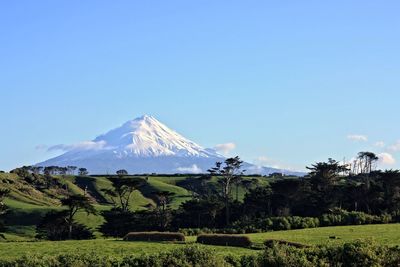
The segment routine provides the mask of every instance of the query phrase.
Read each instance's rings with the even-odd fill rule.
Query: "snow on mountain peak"
[[[121,126],[97,137],[93,142],[105,142],[108,147],[112,147],[115,153],[118,157],[137,156],[153,157],[162,156],[187,156],[210,157],[220,156],[215,152],[204,148],[189,140],[166,126],[153,117],[148,115],[143,115],[143,116],[127,122]]]

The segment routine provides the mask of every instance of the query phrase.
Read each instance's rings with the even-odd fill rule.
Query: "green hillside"
[[[27,178],[22,178],[15,174],[5,173],[0,173],[0,187],[10,189],[10,196],[4,201],[10,210],[5,217],[8,239],[17,240],[35,237],[35,226],[48,211],[55,210],[62,210],[60,200],[71,194],[77,194],[89,196],[95,204],[96,209],[99,211],[111,209],[112,205],[112,200],[102,191],[105,189],[112,189],[112,184],[111,179],[125,179],[117,176],[90,176],[56,175],[51,177],[51,184],[43,181],[42,176],[38,175],[32,175]],[[143,179],[144,185],[134,192],[130,200],[130,209],[135,210],[145,209],[156,204],[156,196],[157,192],[168,192],[172,193],[169,206],[173,209],[176,209],[184,202],[192,198],[195,191],[199,189],[204,181],[202,177],[190,176],[127,176],[136,178]],[[79,212],[76,217],[77,221],[95,230],[103,223],[103,219],[101,215],[88,215],[83,212]],[[215,177],[206,181],[207,187],[216,192],[219,186],[217,182],[217,178]],[[258,177],[245,177],[244,179],[251,180],[259,184],[267,184],[266,178]],[[238,186],[238,193],[239,199],[243,199],[246,189],[242,186]],[[236,197],[236,190],[233,190],[232,197]],[[101,234],[95,231],[96,236]]]

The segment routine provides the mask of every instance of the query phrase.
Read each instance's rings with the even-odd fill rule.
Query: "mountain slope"
[[[119,127],[97,137],[92,141],[88,141],[68,147],[69,149],[66,153],[38,164],[38,166],[67,166],[69,165],[87,168],[91,174],[101,174],[114,173],[120,169],[124,169],[133,174],[156,173],[172,174],[175,173],[204,173],[218,161],[223,161],[224,157],[212,149],[206,149],[182,136],[157,120],[153,117],[145,115],[136,119],[128,121]],[[284,172],[290,174],[298,174],[271,168],[259,167],[246,163],[244,167],[252,173],[257,174],[269,174],[273,172]]]
[[[52,166],[50,165],[62,166],[73,165],[86,168],[92,173],[102,174],[109,173],[115,173],[116,170],[125,169],[130,173],[195,173],[204,172],[214,164],[217,160],[223,160],[223,156],[211,149],[206,149],[185,138],[150,116],[145,115],[139,118],[126,122],[121,126],[95,138],[93,141],[86,142],[73,146],[71,150],[59,156],[38,164],[40,166]]]

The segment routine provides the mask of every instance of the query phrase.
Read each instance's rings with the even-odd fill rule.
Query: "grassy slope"
[[[0,174],[0,186],[12,189],[11,196],[4,201],[11,211],[7,217],[8,226],[8,238],[12,240],[19,240],[34,237],[34,225],[38,223],[43,215],[52,210],[57,210],[61,209],[59,201],[65,195],[57,195],[56,191],[50,189],[41,191],[35,189],[22,179],[13,174]],[[143,189],[134,192],[131,198],[131,208],[135,210],[142,209],[150,203],[154,204],[154,202],[150,197],[151,193],[158,191],[167,191],[175,193],[171,205],[172,208],[177,208],[179,205],[190,197],[190,192],[183,188],[176,186],[175,183],[185,177],[149,177],[148,181],[149,185]],[[55,177],[63,184],[74,194],[83,194],[86,187],[88,191],[98,203],[95,208],[100,211],[112,208],[110,199],[101,190],[111,188],[111,181],[105,177],[86,177],[64,176]],[[78,222],[86,225],[96,230],[104,221],[100,215],[88,215],[83,212],[79,212],[76,218]],[[99,237],[99,232],[95,234]]]
[[[89,253],[94,252],[103,255],[108,255],[117,257],[131,254],[154,253],[172,249],[183,246],[183,244],[143,242],[125,242],[117,240],[105,239],[96,239],[98,240],[50,242],[52,241],[36,242],[0,242],[0,258],[8,258],[19,257],[26,254],[27,250],[31,254],[44,254],[53,255],[63,253]],[[375,225],[355,226],[333,227],[273,232],[269,233],[253,234],[248,235],[254,243],[261,243],[267,239],[281,239],[300,242],[307,244],[314,245],[332,243],[341,243],[351,241],[358,239],[373,240],[381,244],[396,245],[400,244],[400,224],[391,224],[387,225]],[[231,253],[238,255],[257,253],[257,251],[243,248],[224,247],[206,246],[213,249],[218,253],[225,254]],[[195,242],[195,237],[188,237],[186,242],[191,243]],[[341,239],[329,240],[331,234]]]
[[[171,207],[174,208],[178,208],[180,204],[190,199],[191,197],[191,193],[187,190],[181,187],[175,185],[175,183],[176,179],[171,179],[168,177],[149,177],[147,181],[148,182],[148,186],[142,189],[142,193],[145,195],[149,196],[155,192],[159,192],[166,191],[170,192],[174,194],[172,198]],[[172,177],[170,178],[174,178],[176,177]]]
[[[253,242],[260,243],[267,239],[280,239],[308,244],[313,244],[317,245],[322,244],[334,244],[347,242],[359,239],[369,240],[369,239],[385,245],[400,245],[400,224],[383,224],[381,225],[346,226],[328,227],[309,229],[269,232],[267,233],[251,234],[247,235],[252,239]],[[335,235],[336,239],[330,239],[330,237]]]

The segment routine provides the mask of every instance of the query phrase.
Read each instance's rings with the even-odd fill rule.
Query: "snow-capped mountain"
[[[152,173],[163,173],[167,174],[178,173],[204,173],[218,161],[223,161],[224,157],[212,149],[206,149],[184,137],[166,126],[153,117],[145,115],[136,119],[128,121],[121,126],[95,138],[93,141],[88,141],[75,145],[69,147],[69,151],[59,156],[37,164],[39,166],[66,166],[70,165],[87,168],[91,174],[100,174],[113,173],[120,169],[124,169],[133,174]],[[271,168],[260,167],[245,163],[245,168],[253,173],[265,174],[283,171]]]

